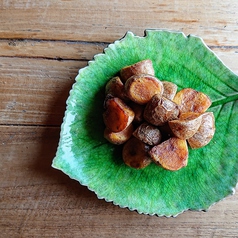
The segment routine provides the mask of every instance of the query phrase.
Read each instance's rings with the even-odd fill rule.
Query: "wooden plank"
[[[212,3],[195,0],[191,2],[185,0],[162,3],[159,1],[141,1],[139,5],[136,0],[130,1],[112,1],[108,0],[97,2],[99,1],[68,0],[70,1],[31,1],[25,0],[21,1],[13,0],[5,0],[0,3],[0,23],[1,27],[0,34],[1,38],[18,38],[51,39],[108,42],[112,42],[121,37],[129,30],[133,32],[137,35],[143,35],[144,29],[157,28],[164,28],[174,30],[182,31],[186,34],[195,34],[201,36],[207,44],[214,45],[222,45],[237,46],[238,33],[237,22],[238,2],[235,0],[229,2],[221,0]]]
[[[136,211],[132,212],[127,209],[123,209],[110,203],[97,199],[96,195],[85,187],[82,186],[77,182],[70,179],[60,171],[51,168],[52,157],[54,157],[59,137],[59,127],[11,126],[0,126],[0,162],[0,182],[0,228],[2,237],[89,237],[113,237],[168,237],[237,237],[237,231],[238,209],[237,204],[238,194],[231,196],[211,207],[208,212],[196,212],[188,211],[175,218],[168,218],[144,215],[139,215]]]
[[[92,60],[95,54],[102,53],[104,49],[109,45],[105,43],[99,43],[81,42],[77,41],[73,42],[69,41],[53,41],[31,40],[17,40],[12,39],[10,40],[0,40],[0,57],[23,57],[52,59],[61,60]],[[237,66],[236,62],[238,61],[238,47],[225,47],[209,46],[225,64],[229,66],[233,71],[238,72]]]
[[[207,237],[237,237],[238,208],[237,204],[238,194],[229,197],[211,207],[208,213],[187,211],[176,218],[169,218],[141,215],[98,199],[94,193],[69,178],[61,172],[51,168],[51,163],[56,151],[59,138],[60,128],[65,108],[65,103],[78,70],[86,65],[93,55],[102,52],[104,47],[122,37],[129,30],[140,36],[144,36],[144,28],[163,28],[182,31],[186,34],[200,35],[229,68],[238,74],[238,33],[237,22],[238,0],[224,1],[177,0],[173,1],[131,1],[105,0],[101,1],[65,0],[38,1],[30,0],[2,0],[0,4],[0,135],[0,237],[106,237]]]
[[[99,43],[82,42],[74,41],[75,42],[69,41],[53,41],[31,40],[17,40],[12,39],[10,40],[0,40],[0,56],[7,57],[27,57],[40,58],[55,59],[57,60],[62,59],[87,60],[91,60],[95,54],[102,53],[104,48],[107,47],[107,44]]]
[[[0,88],[0,124],[15,124],[46,125],[60,125],[62,121],[68,95],[77,74],[78,70],[86,65],[86,62],[74,61],[58,61],[54,60],[11,58],[5,57],[7,58],[0,58],[0,71],[1,69]]]
[[[211,47],[211,49],[220,59],[223,63],[235,73],[238,75],[238,68],[237,64],[238,60],[238,47],[229,48],[223,47]]]
[[[41,57],[45,58],[53,56],[53,51],[41,51],[42,47],[51,44],[43,42],[43,46],[39,42],[36,46],[26,43],[25,52],[22,56],[22,50],[18,51],[19,56],[25,57],[26,55],[33,56],[32,51],[35,51],[34,58],[22,58],[0,57],[0,68],[1,72],[0,83],[0,124],[57,125],[61,124],[65,109],[65,103],[73,83],[79,69],[87,65],[87,61],[59,60],[38,59],[37,57]],[[238,62],[238,52],[236,48],[212,48],[216,53],[224,62],[231,69],[238,74],[238,67],[236,62]],[[67,53],[67,43],[63,43],[58,45],[56,56],[62,58],[76,58],[76,54],[73,53],[73,49],[69,47],[69,53]],[[12,54],[13,50],[2,47],[2,54],[8,55]],[[85,56],[90,58],[90,54],[86,53]]]

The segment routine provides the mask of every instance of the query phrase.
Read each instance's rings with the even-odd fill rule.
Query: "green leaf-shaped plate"
[[[126,207],[132,210],[136,210],[140,213],[162,216],[174,216],[186,210],[206,210],[213,204],[229,195],[234,193],[238,178],[238,76],[231,72],[204,43],[200,38],[193,36],[186,36],[182,33],[160,30],[146,30],[144,37],[139,37],[128,31],[124,38],[108,46],[103,53],[95,56],[93,61],[89,62],[88,66],[80,70],[67,101],[67,108],[61,130],[60,140],[56,156],[53,161],[53,167],[61,170],[66,174],[86,186],[97,194],[98,198],[104,199],[122,207]],[[180,89],[188,87],[201,91],[209,95],[213,103],[209,110],[214,112],[216,120],[216,132],[212,141],[205,148],[194,150],[189,149],[189,159],[188,166],[176,172],[168,171],[153,164],[141,170],[135,170],[125,165],[122,160],[120,147],[108,143],[103,137],[104,126],[102,116],[105,84],[113,76],[117,74],[122,67],[135,63],[144,59],[151,59],[158,78],[176,83]]]

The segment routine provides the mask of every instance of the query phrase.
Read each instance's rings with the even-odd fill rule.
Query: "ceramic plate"
[[[186,36],[182,33],[162,30],[146,30],[144,37],[135,36],[133,33],[129,32],[121,39],[108,46],[103,53],[95,56],[93,60],[89,62],[87,67],[80,70],[69,96],[63,124],[61,128],[60,141],[52,166],[62,171],[69,176],[96,193],[99,198],[131,210],[135,210],[139,213],[162,216],[175,216],[186,210],[206,210],[213,204],[234,193],[238,178],[238,76],[231,72],[205,44],[201,38],[194,36]],[[117,74],[122,67],[135,63],[144,59],[151,59],[158,78],[176,83],[180,89],[190,87],[209,95],[212,101],[212,106],[208,109],[214,113],[216,120],[216,131],[213,140],[203,148],[195,150],[189,149],[189,159],[187,167],[175,172],[166,170],[152,163],[144,169],[140,170],[132,169],[123,163],[121,155],[121,147],[113,145],[106,141],[103,136],[104,126],[102,116],[105,85],[110,78]]]

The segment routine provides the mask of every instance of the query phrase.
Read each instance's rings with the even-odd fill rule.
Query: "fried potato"
[[[160,131],[157,127],[151,125],[145,122],[141,124],[133,133],[134,136],[146,144],[153,146],[158,144],[161,142],[162,136],[161,132]]]
[[[168,170],[175,171],[181,169],[181,168],[186,166],[188,161],[188,149],[186,141],[175,137],[173,137],[169,139],[158,145],[153,147],[149,152],[149,154],[154,162],[160,165],[164,168]]]
[[[174,96],[176,95],[177,89],[177,85],[171,82],[167,81],[161,81],[163,85],[164,89],[163,96],[164,97],[168,99],[173,100]]]
[[[194,149],[203,147],[209,143],[213,137],[215,132],[215,120],[214,116],[212,112],[204,112],[206,113],[202,114],[202,119],[201,124],[197,132],[190,138],[188,140],[189,145]]]
[[[109,94],[115,97],[117,97],[123,100],[127,100],[128,99],[125,94],[124,84],[122,83],[121,79],[117,76],[112,78],[108,81],[108,82],[105,87],[105,94],[107,95]]]
[[[120,69],[119,75],[110,79],[105,88],[105,94],[103,118],[105,126],[104,137],[111,143],[117,145],[123,145],[122,152],[123,161],[129,166],[136,169],[146,168],[152,161],[167,170],[175,171],[187,166],[188,160],[188,143],[192,149],[203,147],[208,144],[214,136],[215,130],[215,122],[213,113],[205,111],[210,107],[212,102],[207,95],[191,88],[185,88],[177,93],[177,85],[169,81],[161,81],[155,77],[155,72],[151,60],[147,59],[126,67]]]
[[[184,115],[182,115],[182,120],[181,117],[179,119],[170,121],[168,123],[174,135],[179,138],[185,140],[193,136],[197,131],[200,126],[202,121],[202,117],[201,114],[195,113],[193,113],[193,117],[191,113],[184,113]],[[187,114],[187,118],[186,116]]]
[[[105,110],[103,114],[103,119],[106,126],[110,131],[115,132],[119,132],[123,130],[128,126],[130,125],[134,118],[134,114],[133,110],[124,103],[121,99],[114,97],[109,97],[111,98],[106,98],[105,101],[104,106],[105,104]]]
[[[152,98],[147,104],[144,111],[144,117],[146,121],[153,125],[157,126],[161,126],[165,124],[167,122],[171,120],[177,119],[179,114],[179,109],[177,104],[170,100],[157,94],[152,97]]]
[[[110,143],[118,145],[125,143],[128,139],[129,140],[132,135],[133,131],[134,131],[134,127],[132,123],[130,125],[123,130],[118,132],[112,132],[110,129],[106,128],[105,127],[104,134],[104,138],[108,140]]]
[[[144,168],[150,164],[151,163],[151,159],[149,155],[148,154],[150,147],[138,139],[134,137],[131,137],[124,145],[123,147],[122,156],[125,163],[127,165],[131,167],[136,169],[140,169]]]
[[[129,103],[128,101],[128,106],[133,110],[135,114],[134,118],[134,122],[138,124],[141,123],[144,119],[143,114],[145,106],[146,105],[140,105],[134,102],[130,101]]]
[[[173,101],[179,105],[179,108],[181,113],[186,112],[193,112],[202,113],[206,111],[211,105],[212,102],[211,101],[209,97],[205,94],[201,92],[199,92],[191,88],[187,88],[183,89],[176,94],[173,100]]]
[[[151,98],[156,94],[162,95],[163,93],[163,85],[160,80],[159,80],[153,76],[145,74],[139,74],[141,75],[136,75],[132,76],[127,80],[125,84],[125,88],[126,94],[130,100],[141,105],[143,105],[150,101]]]
[[[120,75],[123,82],[125,83],[127,79],[134,75],[147,74],[154,76],[155,74],[153,66],[152,61],[148,59],[146,59],[132,65],[125,67],[120,70]]]

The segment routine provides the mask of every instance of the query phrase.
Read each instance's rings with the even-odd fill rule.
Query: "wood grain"
[[[94,42],[68,41],[32,40],[26,39],[25,40],[13,39],[8,40],[0,39],[0,57],[9,57],[32,58],[37,58],[57,60],[72,60],[87,61],[92,60],[95,54],[102,53],[109,43],[98,42]],[[221,60],[235,72],[238,72],[238,68],[236,63],[238,59],[238,46],[228,46],[208,45],[209,48],[214,51]]]
[[[103,200],[98,200],[95,194],[91,192],[77,182],[70,179],[62,173],[50,167],[52,159],[56,150],[57,144],[59,137],[59,128],[51,127],[19,126],[0,126],[1,135],[0,142],[1,159],[0,168],[1,171],[0,176],[1,183],[0,198],[0,223],[1,233],[0,237],[89,237],[100,237],[125,237],[147,237],[237,237],[238,208],[237,203],[238,195],[231,196],[211,207],[209,212],[197,212],[189,211],[175,218],[168,218],[144,215],[140,215],[136,212],[121,208]]]
[[[0,43],[0,67],[1,71],[0,84],[1,85],[0,92],[0,124],[43,125],[61,125],[66,105],[65,103],[79,69],[87,65],[87,60],[93,59],[93,55],[103,52],[103,49],[108,45],[93,44],[91,43],[87,44],[79,42],[72,43],[68,42],[40,41],[27,40],[25,41],[10,41],[2,40]],[[238,67],[236,62],[238,61],[238,52],[236,48],[224,47],[225,48],[215,47],[211,48],[229,68],[238,74]],[[49,46],[54,45],[54,47]]]
[[[0,111],[1,115],[0,122],[2,124],[19,124],[42,125],[60,125],[61,123],[66,104],[65,103],[78,71],[78,69],[86,65],[86,62],[72,61],[61,61],[38,59],[29,59],[25,60],[21,58],[7,58],[0,58],[1,71],[0,86],[1,84],[0,105]]]
[[[238,237],[238,194],[229,197],[211,207],[208,212],[200,212],[188,211],[174,218],[140,215],[135,211],[130,211],[98,199],[94,193],[69,178],[60,171],[51,168],[51,163],[57,149],[61,124],[63,119],[67,98],[79,69],[87,65],[87,61],[92,59],[95,54],[103,52],[103,49],[116,40],[122,38],[128,30],[142,37],[146,28],[164,28],[201,36],[208,45],[232,71],[238,74],[238,0],[226,1],[177,0],[159,1],[147,0],[131,1],[105,0],[101,1],[65,0],[40,1],[32,0],[1,0],[0,5],[0,146],[0,237],[22,238],[29,237],[119,237],[133,237]]]
[[[207,1],[193,0],[192,2],[187,0],[163,1],[140,1],[139,5],[136,1],[112,1],[108,0],[100,1],[68,0],[39,1],[29,0],[18,1],[16,0],[3,0],[0,4],[0,32],[1,38],[40,39],[54,39],[75,40],[99,42],[111,42],[122,37],[128,29],[138,35],[144,35],[144,30],[151,28],[162,28],[183,31],[187,34],[195,34],[201,36],[208,44],[215,45],[227,45],[232,46],[237,45],[238,33],[237,23],[238,1]]]
[[[98,42],[98,43],[83,42],[77,41],[61,41],[29,40],[28,39],[22,40],[16,39],[10,40],[6,40],[2,39],[0,42],[0,57],[17,57],[38,58],[60,60],[91,60],[95,54],[103,52],[103,50],[108,44]]]

